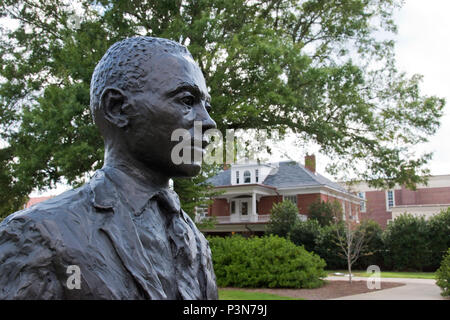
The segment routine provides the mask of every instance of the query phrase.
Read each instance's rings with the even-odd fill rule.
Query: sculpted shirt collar
[[[117,201],[125,201],[133,211],[133,215],[138,216],[142,214],[151,200],[156,200],[166,214],[178,214],[185,220],[184,214],[181,209],[178,195],[172,190],[167,188],[159,189],[150,189],[143,186],[133,176],[126,173],[119,169],[106,166],[96,172],[90,182],[90,186],[93,193],[92,198],[92,203],[95,208],[102,210],[113,210],[117,205]]]

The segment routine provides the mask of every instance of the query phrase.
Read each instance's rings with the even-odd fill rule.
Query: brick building
[[[265,226],[270,219],[270,212],[273,204],[288,199],[298,206],[300,219],[307,219],[309,205],[318,200],[330,201],[337,200],[343,205],[344,218],[359,221],[359,212],[360,202],[358,197],[346,191],[344,187],[324,177],[315,171],[315,156],[307,156],[305,160],[306,166],[291,161],[275,163],[258,164],[254,163],[235,164],[208,180],[223,194],[214,197],[214,201],[204,216],[215,216],[218,222],[214,229],[202,230],[206,233],[212,234],[247,233],[261,233],[265,230]],[[196,219],[204,218],[199,215]]]
[[[396,187],[391,190],[380,190],[369,187],[367,183],[363,182],[352,186],[348,188],[350,192],[356,193],[362,200],[360,205],[361,219],[371,219],[380,224],[382,228],[385,228],[389,222],[393,220],[398,216],[406,212],[415,215],[421,215],[427,218],[438,213],[442,210],[450,207],[450,175],[436,175],[429,178],[427,185],[418,185],[415,191],[407,189],[404,187]]]

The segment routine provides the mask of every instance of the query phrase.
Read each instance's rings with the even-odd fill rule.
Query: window
[[[236,212],[236,201],[231,201],[231,214],[235,214]]]
[[[259,181],[259,171],[257,168],[255,171],[255,182],[258,183]]]
[[[393,209],[391,208],[395,206],[395,197],[394,192],[393,190],[390,190],[386,191],[386,209],[387,211],[391,211]]]
[[[360,212],[366,212],[366,203],[365,198],[366,200],[365,192],[359,192],[358,195],[359,198],[363,200],[361,201],[360,202]]]
[[[295,195],[291,195],[289,196],[284,196],[284,200],[288,200],[295,204],[296,206],[297,204],[297,196]]]
[[[250,171],[246,170],[244,173],[244,183],[250,183],[251,181],[251,175]]]
[[[246,201],[242,201],[241,204],[241,215],[248,215],[248,202]]]
[[[236,184],[237,184],[241,183],[239,181],[239,171],[236,171]]]

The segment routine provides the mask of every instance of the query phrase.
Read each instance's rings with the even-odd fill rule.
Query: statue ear
[[[120,128],[126,127],[129,123],[129,117],[125,111],[127,107],[127,97],[122,90],[115,88],[105,88],[102,93],[100,102],[101,104],[101,110],[103,111],[105,119],[112,124]]]

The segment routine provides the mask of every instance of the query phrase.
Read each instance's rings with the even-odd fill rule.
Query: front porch
[[[274,202],[278,202],[282,200],[274,188],[258,184],[250,184],[238,186],[230,186],[222,188],[223,194],[214,197],[214,204],[209,208],[208,217],[213,217],[217,220],[218,224],[239,223],[267,223],[270,219],[270,210]]]

